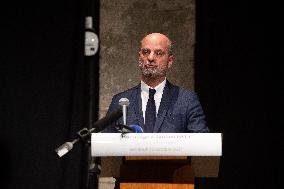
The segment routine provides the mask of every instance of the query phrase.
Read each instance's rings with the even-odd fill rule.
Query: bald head
[[[171,55],[172,55],[172,43],[170,39],[165,35],[160,33],[153,33],[146,35],[141,41],[141,46],[143,46],[143,44],[151,42],[152,43],[158,43],[162,44],[165,49],[167,49],[168,54]]]
[[[160,33],[151,33],[144,37],[141,41],[141,47],[139,53],[139,66],[141,70],[142,76],[142,80],[148,85],[152,87],[154,87],[161,83],[165,79],[166,75],[166,74],[171,67],[173,62],[173,56],[171,53],[171,42],[169,38],[165,35]]]

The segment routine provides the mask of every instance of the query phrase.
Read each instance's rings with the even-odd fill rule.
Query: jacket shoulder
[[[169,82],[168,81],[168,85],[170,89],[172,94],[175,96],[175,95],[182,98],[191,98],[189,99],[197,97],[197,93],[192,90],[181,87],[173,84]]]
[[[135,86],[124,91],[116,94],[113,96],[113,99],[122,98],[129,98],[136,92],[140,89],[140,84],[136,86]]]

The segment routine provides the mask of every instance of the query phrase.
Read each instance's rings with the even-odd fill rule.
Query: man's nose
[[[149,61],[153,61],[155,57],[155,56],[154,52],[152,52],[147,56],[149,57],[147,57]]]

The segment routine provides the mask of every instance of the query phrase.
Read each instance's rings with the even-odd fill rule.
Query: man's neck
[[[154,88],[164,81],[165,79],[165,77],[164,76],[159,78],[154,78],[156,79],[144,77],[142,76],[141,80],[145,83],[152,88]]]

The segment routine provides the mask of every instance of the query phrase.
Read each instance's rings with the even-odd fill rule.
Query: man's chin
[[[149,69],[141,69],[142,75],[147,78],[151,79],[155,79],[160,77],[165,76],[165,74],[161,72],[160,72],[156,69],[151,68]]]
[[[142,72],[143,76],[149,79],[155,79],[160,77],[161,75],[156,73],[150,72],[143,72],[143,74]]]
[[[151,72],[142,72],[142,74],[144,77],[151,78],[155,78],[155,74]]]

